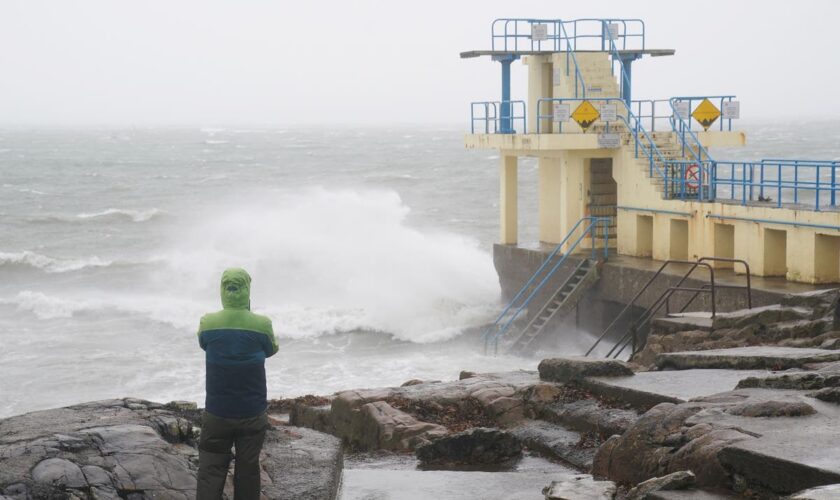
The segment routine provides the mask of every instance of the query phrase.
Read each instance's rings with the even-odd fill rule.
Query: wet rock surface
[[[692,486],[695,482],[695,475],[690,471],[680,471],[661,477],[653,478],[643,482],[629,490],[626,495],[625,500],[643,500],[647,498],[649,494],[657,491],[670,490],[682,490]]]
[[[716,489],[703,489],[701,490],[693,489],[687,490],[663,490],[650,493],[647,497],[648,500],[728,500],[743,499],[744,497],[726,490]]]
[[[581,380],[586,377],[603,377],[632,376],[634,373],[630,366],[622,361],[607,359],[576,357],[556,358],[542,360],[538,367],[540,379],[560,383],[567,383]]]
[[[780,370],[800,367],[812,363],[840,361],[840,352],[836,351],[811,348],[799,348],[768,346],[753,346],[714,350],[674,352],[661,354],[656,357],[656,366],[661,369],[673,369],[680,370],[705,368],[716,369],[734,369],[739,370],[762,369]]]
[[[353,439],[348,440],[351,446],[364,449],[378,449],[400,451],[408,451],[447,434],[446,428],[436,424],[419,421],[412,416],[393,407],[384,401],[377,401],[361,405],[358,412],[358,418],[353,418],[351,424],[350,435]]]
[[[808,394],[808,396],[827,402],[838,404],[840,404],[840,387],[827,387],[819,390]]]
[[[447,467],[461,465],[496,465],[506,463],[521,456],[523,447],[519,438],[514,434],[497,429],[481,428],[475,428],[469,430],[438,438],[430,443],[417,447],[416,456],[424,466],[438,466]]]
[[[617,489],[615,483],[608,481],[600,481],[594,480],[589,476],[577,476],[566,480],[553,482],[543,490],[546,500],[612,500],[615,496]]]
[[[719,314],[713,319],[695,314],[678,317],[664,317],[653,320],[646,344],[641,352],[634,355],[633,362],[646,366],[653,366],[658,354],[683,351],[698,351],[750,346],[808,347],[827,349],[837,349],[840,344],[840,324],[834,314],[839,291],[832,289],[797,295],[788,295],[780,304]]]
[[[592,433],[604,439],[616,434],[621,434],[638,419],[639,414],[636,410],[621,408],[613,408],[595,399],[582,399],[577,401],[567,402],[559,402],[547,405],[543,408],[539,415],[544,420],[555,423],[579,432]]]
[[[197,440],[200,414],[194,404],[180,403],[167,405],[127,398],[88,403],[65,408],[36,412],[0,420],[0,492],[7,497],[17,499],[44,498],[131,498],[194,499],[198,463]],[[341,460],[340,442],[333,437],[307,429],[273,428],[268,432],[262,458],[264,494],[267,498],[328,498],[337,486]]]
[[[840,484],[833,484],[809,489],[790,496],[790,500],[834,500],[840,497]]]
[[[500,374],[473,374],[457,381],[447,382],[425,382],[399,387],[354,390],[341,392],[332,397],[329,408],[322,406],[311,407],[305,401],[294,404],[290,411],[290,422],[294,425],[316,426],[341,438],[358,449],[385,449],[409,451],[448,433],[458,432],[474,427],[507,427],[515,425],[524,419],[529,396],[529,390],[540,383],[536,372],[511,372]]]
[[[543,455],[565,463],[581,471],[587,471],[591,470],[593,460],[601,441],[597,437],[574,431],[543,421],[537,420],[535,421],[527,421],[510,431],[529,449],[537,452]]]
[[[637,484],[650,478],[688,469],[695,473],[698,485],[702,487],[727,487],[743,493],[756,493],[771,495],[785,495],[813,486],[835,482],[840,476],[840,466],[834,458],[840,453],[840,445],[834,437],[840,430],[840,410],[834,405],[809,398],[804,391],[753,389],[740,389],[676,405],[664,403],[652,409],[644,415],[620,437],[608,440],[597,452],[593,466],[593,473],[621,483]]]

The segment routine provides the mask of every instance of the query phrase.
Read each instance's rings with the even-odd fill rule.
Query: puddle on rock
[[[420,470],[418,460],[411,454],[351,453],[346,456],[339,499],[347,500],[463,500],[480,498],[484,500],[529,500],[542,498],[541,489],[554,481],[568,479],[580,474],[576,471],[527,452],[520,460],[501,471],[475,470]]]

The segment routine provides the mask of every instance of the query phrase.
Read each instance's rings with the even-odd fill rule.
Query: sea
[[[156,401],[191,400],[203,405],[204,357],[196,337],[200,315],[220,309],[219,279],[225,267],[244,267],[252,276],[252,309],[273,319],[281,350],[266,363],[269,398],[332,393],[343,389],[398,385],[410,379],[455,380],[460,371],[535,370],[539,358],[486,355],[476,333],[503,308],[491,248],[498,235],[498,151],[463,149],[464,126],[351,127],[18,128],[0,129],[0,417],[113,397],[137,397]],[[744,123],[748,147],[715,152],[716,158],[796,157],[840,160],[840,121]],[[534,159],[520,160],[520,239],[525,243],[537,241],[537,165]],[[578,354],[590,341],[586,333],[569,332],[568,354]]]

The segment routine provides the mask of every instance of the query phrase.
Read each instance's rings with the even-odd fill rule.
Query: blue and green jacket
[[[265,360],[279,350],[270,319],[250,312],[250,287],[251,279],[246,270],[235,268],[224,271],[221,283],[221,299],[223,306],[222,311],[205,315],[201,319],[198,335],[199,346],[205,351],[206,369],[206,391],[205,410],[214,415],[225,418],[248,418],[256,416],[265,411],[267,406]]]

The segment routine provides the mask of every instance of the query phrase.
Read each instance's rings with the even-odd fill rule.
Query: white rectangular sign
[[[607,39],[616,40],[618,37],[619,29],[619,25],[615,23],[610,23],[606,25],[606,29],[604,35]]]
[[[686,121],[689,117],[689,105],[688,101],[678,101],[674,104],[674,108],[676,112],[676,116]]]
[[[740,101],[729,101],[727,102],[723,102],[722,107],[722,119],[740,119]]]
[[[569,120],[570,116],[570,105],[565,103],[554,103],[553,110],[553,122],[565,122]]]
[[[601,121],[608,122],[613,122],[617,120],[617,115],[616,106],[613,104],[602,104],[599,109],[600,117]]]
[[[534,41],[542,41],[548,39],[548,24],[531,24],[531,39]]]
[[[598,135],[598,148],[616,148],[620,147],[620,135],[613,133],[604,133]]]
[[[560,85],[562,78],[562,72],[561,68],[554,68],[553,70],[552,77],[552,81],[553,85]]]

